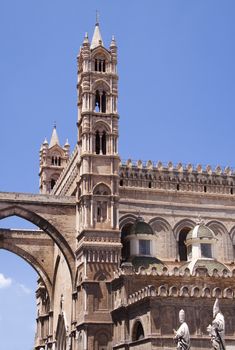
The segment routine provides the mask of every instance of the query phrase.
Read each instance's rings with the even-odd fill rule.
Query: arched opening
[[[94,110],[95,112],[99,112],[106,113],[106,101],[107,99],[106,92],[105,90],[101,90],[101,91],[97,89],[95,93],[95,103]]]
[[[2,240],[0,242],[0,299],[1,321],[0,331],[1,335],[1,345],[3,349],[13,350],[14,349],[32,349],[34,345],[36,326],[36,303],[35,292],[38,286],[37,281],[39,276],[35,270],[21,257],[3,247]],[[15,217],[7,218],[0,221],[1,228],[0,232],[0,236],[6,240],[4,233],[9,229],[9,236],[17,234],[14,232],[10,232],[9,227],[15,226],[19,229],[35,230],[35,226],[25,220]],[[12,331],[14,328],[14,336],[12,336]]]
[[[145,337],[144,332],[143,326],[142,325],[140,321],[137,321],[134,326],[133,329],[132,340],[135,341],[143,339]]]
[[[121,237],[122,249],[121,251],[122,261],[127,261],[130,256],[130,241],[128,240],[126,240],[126,238],[130,233],[131,227],[134,225],[131,223],[126,223],[128,224],[124,225],[121,231]]]
[[[190,230],[190,228],[186,227],[182,229],[179,234],[178,246],[179,260],[182,261],[187,261],[187,248],[185,243],[187,235]]]
[[[32,293],[35,299],[35,290],[37,300],[34,304],[33,321],[27,322],[22,322],[22,318],[14,328],[14,337],[17,341],[17,344],[10,348],[10,336],[7,337],[5,347],[1,336],[1,343],[4,348],[12,350],[16,348],[18,349],[33,348],[34,343],[36,347],[45,345],[48,337],[55,333],[52,328],[49,331],[49,325],[54,324],[49,320],[51,316],[51,304],[56,311],[59,298],[55,297],[53,301],[52,282],[55,285],[56,278],[53,276],[54,272],[54,252],[60,256],[63,263],[60,269],[60,276],[62,275],[65,282],[63,286],[57,283],[61,289],[71,290],[68,295],[72,293],[72,275],[71,266],[69,266],[68,256],[64,255],[63,246],[66,242],[57,243],[56,236],[60,236],[59,232],[53,237],[56,231],[46,220],[34,213],[29,211],[22,207],[14,206],[0,210],[0,254],[6,250],[15,253],[17,257],[20,257],[31,265],[38,273],[36,286],[29,288],[25,283],[18,283],[22,290],[27,294]],[[25,329],[28,325],[33,333],[33,337],[23,336],[23,330],[16,337],[16,330],[20,329],[19,324],[22,324]],[[8,314],[11,324],[10,328],[12,331],[12,322],[17,312],[17,307],[15,307],[11,315],[8,309]],[[68,296],[66,306],[67,315],[70,320],[71,302]],[[11,264],[0,264],[8,267],[12,266],[15,272],[19,266],[18,262]],[[32,344],[20,347],[21,338],[24,342],[27,338]],[[7,278],[0,276],[0,283],[9,283]],[[35,323],[35,309],[37,309],[37,318]],[[35,227],[31,222],[35,222],[38,226]],[[13,226],[18,229],[8,229]],[[22,303],[19,301],[18,310]],[[19,311],[21,318],[23,312]],[[19,273],[16,278],[20,278]],[[59,276],[57,280],[62,280]],[[15,278],[14,281],[19,281]]]

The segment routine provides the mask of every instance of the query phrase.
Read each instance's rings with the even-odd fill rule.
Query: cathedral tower
[[[78,229],[79,233],[85,230],[118,230],[118,224],[117,208],[118,200],[118,170],[119,166],[118,145],[118,128],[117,97],[118,92],[117,85],[118,79],[116,67],[117,63],[117,49],[115,39],[112,39],[109,50],[104,47],[100,31],[99,25],[97,22],[92,39],[91,45],[86,34],[78,59],[78,105],[79,109],[78,126],[78,144],[80,152],[80,161],[79,165],[80,173],[80,180],[78,186],[79,211],[78,220]]]
[[[77,198],[77,249],[76,253],[78,268],[78,295],[82,288],[86,296],[83,302],[84,311],[80,307],[75,308],[79,314],[77,328],[81,330],[88,343],[92,341],[103,346],[102,349],[106,349],[111,339],[111,332],[112,323],[108,306],[111,301],[110,288],[110,281],[119,264],[121,246],[119,236],[118,208],[119,192],[119,180],[118,173],[119,169],[118,140],[118,114],[117,109],[118,87],[117,62],[117,48],[114,36],[108,49],[104,46],[98,22],[96,24],[91,44],[86,33],[78,58],[78,106],[79,110],[78,121],[78,143],[80,158],[78,166],[79,170],[79,176]],[[100,326],[96,324],[93,330],[92,326],[94,319],[99,320]],[[77,300],[81,299],[77,294]],[[87,329],[89,323],[89,335]]]

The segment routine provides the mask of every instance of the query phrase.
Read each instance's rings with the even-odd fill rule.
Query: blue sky
[[[235,4],[234,0],[128,0],[88,0],[84,1],[40,0],[0,0],[0,114],[1,118],[0,137],[0,162],[1,166],[0,191],[38,192],[39,148],[45,137],[50,138],[54,121],[56,121],[60,140],[63,144],[67,137],[73,149],[77,138],[76,121],[76,58],[86,30],[91,38],[94,29],[96,8],[100,13],[100,24],[104,43],[109,46],[112,34],[115,34],[119,50],[118,70],[119,74],[120,155],[123,160],[127,158],[168,162],[199,163],[235,167],[234,153],[235,145],[234,131],[235,97]],[[36,276],[32,268],[21,259],[5,251],[0,251],[0,330],[1,346],[6,350],[27,350],[32,348],[34,329],[34,292]],[[16,226],[25,228],[29,226],[27,222],[7,219],[1,222],[1,227]],[[15,322],[14,337],[11,330]],[[25,319],[22,321],[22,308]]]

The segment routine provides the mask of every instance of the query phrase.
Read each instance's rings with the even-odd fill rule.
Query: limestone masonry
[[[13,215],[21,217],[34,223],[39,229],[34,231],[0,229],[0,247],[15,253],[30,263],[39,273],[38,287],[36,292],[37,306],[35,349],[72,350],[147,350],[174,349],[176,345],[173,340],[173,328],[177,330],[179,309],[184,309],[191,336],[191,350],[211,349],[207,328],[212,319],[212,309],[216,297],[220,299],[220,306],[225,318],[226,327],[225,338],[227,350],[235,349],[235,174],[228,168],[216,168],[187,165],[177,165],[127,160],[123,165],[118,154],[119,123],[118,106],[117,46],[113,36],[109,48],[104,46],[98,22],[91,41],[85,36],[78,57],[78,101],[78,142],[71,155],[68,141],[61,147],[55,126],[50,142],[44,141],[40,150],[40,194],[0,193],[0,219]]]

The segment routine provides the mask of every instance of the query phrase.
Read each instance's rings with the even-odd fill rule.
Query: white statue
[[[216,299],[213,308],[213,318],[212,325],[207,326],[207,331],[208,331],[211,338],[212,346],[214,350],[226,350],[224,338],[225,330],[225,324],[224,317],[220,310],[219,305],[219,301],[220,300]]]
[[[190,335],[188,326],[186,322],[185,321],[185,314],[184,310],[180,310],[179,313],[179,321],[181,324],[177,331],[175,330],[173,330],[175,335],[174,339],[176,340],[177,344],[177,350],[189,350],[190,348]]]

